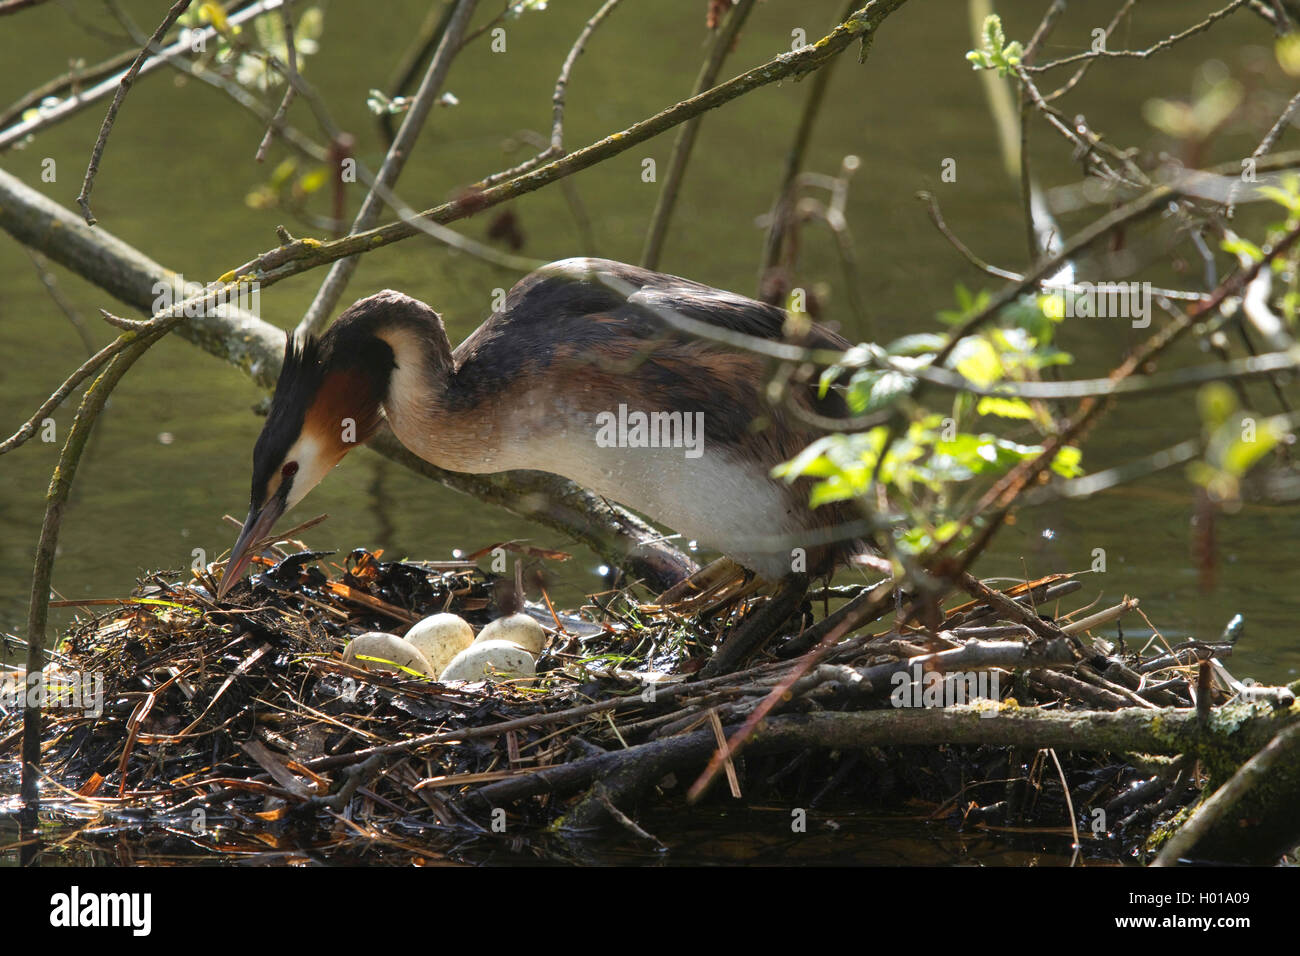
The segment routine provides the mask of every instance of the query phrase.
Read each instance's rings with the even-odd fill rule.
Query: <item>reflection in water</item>
[[[731,809],[678,807],[639,816],[637,823],[662,846],[618,828],[589,836],[528,832],[494,836],[411,825],[388,841],[364,842],[327,853],[287,831],[275,846],[241,835],[237,820],[213,820],[214,830],[204,837],[189,832],[184,820],[171,826],[99,823],[77,832],[70,827],[46,825],[40,840],[23,841],[14,818],[0,814],[0,866],[38,861],[43,866],[94,866],[204,864],[279,866],[324,865],[557,865],[691,866],[700,865],[797,866],[1069,866],[1072,860],[1070,831],[1009,834],[976,829],[966,832],[910,816],[864,814],[851,808],[808,811],[806,833],[793,832],[788,807],[758,807]],[[1110,860],[1084,853],[1089,865],[1116,865]]]

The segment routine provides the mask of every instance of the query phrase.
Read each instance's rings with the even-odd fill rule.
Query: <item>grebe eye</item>
[[[297,472],[299,467],[297,462],[288,462],[283,466],[281,474],[284,479],[293,477]]]

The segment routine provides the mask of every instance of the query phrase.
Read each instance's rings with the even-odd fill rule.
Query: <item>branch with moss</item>
[[[911,708],[787,715],[768,718],[746,743],[748,753],[759,754],[809,749],[860,749],[878,746],[1014,746],[1075,751],[1200,755],[1226,765],[1245,762],[1289,723],[1248,705],[1229,705],[1219,709],[1210,727],[1202,723],[1194,709],[1126,709],[1115,711],[1054,711],[1041,708],[986,705],[927,709]],[[718,745],[711,729],[641,744],[482,786],[465,798],[468,807],[491,808],[546,794],[561,796],[582,790],[600,779],[625,796],[671,772],[684,775],[706,764]],[[583,826],[599,822],[593,817],[582,819]]]

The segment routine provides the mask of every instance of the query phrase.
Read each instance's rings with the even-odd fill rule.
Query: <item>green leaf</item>
[[[298,182],[299,188],[305,193],[309,194],[318,190],[328,182],[329,176],[329,170],[325,167],[321,167],[310,172],[301,177]]]
[[[1198,392],[1197,401],[1202,421],[1207,430],[1212,431],[1223,425],[1237,408],[1237,400],[1230,387],[1222,382],[1215,382],[1206,385]]]
[[[1278,445],[1286,437],[1286,430],[1283,424],[1273,419],[1258,420],[1242,415],[1235,421],[1226,422],[1222,429],[1230,434],[1222,455],[1222,467],[1229,473],[1237,477],[1243,476],[1258,462]]]
[[[901,337],[890,344],[887,348],[887,354],[894,356],[905,355],[909,356],[928,355],[936,353],[942,349],[946,343],[945,337],[935,333],[916,333]]]
[[[269,187],[274,190],[278,190],[287,184],[297,170],[297,162],[292,159],[286,159],[277,165],[268,182]]]
[[[987,387],[998,381],[1003,376],[1003,367],[996,350],[984,337],[972,336],[959,343],[953,354],[955,369],[968,380],[980,387]]]
[[[1081,449],[1075,446],[1064,446],[1057,453],[1052,463],[1051,467],[1054,472],[1066,478],[1074,478],[1083,475],[1084,471],[1081,466],[1082,454]]]
[[[985,18],[982,33],[983,47],[979,50],[972,50],[966,54],[966,61],[971,62],[974,69],[984,69],[997,68],[1001,75],[1008,75],[1020,62],[1023,56],[1023,47],[1017,40],[1007,44],[999,16],[994,13]]]
[[[1221,248],[1226,252],[1237,257],[1245,256],[1255,263],[1264,260],[1264,253],[1257,245],[1242,237],[1234,235],[1221,241]],[[1261,192],[1270,187],[1260,187]]]
[[[1019,398],[1006,398],[986,396],[981,398],[976,408],[977,414],[985,416],[995,416],[1005,418],[1032,420],[1037,417],[1031,406]]]

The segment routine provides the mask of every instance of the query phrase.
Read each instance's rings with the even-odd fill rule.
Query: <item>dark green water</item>
[[[1017,188],[1005,173],[980,83],[962,57],[971,46],[966,5],[955,0],[915,0],[886,24],[865,66],[846,56],[836,72],[807,165],[833,173],[846,153],[862,157],[847,210],[862,265],[861,289],[883,338],[935,328],[935,311],[952,307],[954,283],[993,285],[956,255],[930,224],[913,191],[935,189],[951,226],[988,261],[1019,269],[1025,257]],[[262,394],[239,373],[178,339],[156,346],[119,387],[85,457],[64,528],[54,585],[67,598],[122,596],[144,569],[188,567],[194,547],[216,556],[234,537],[220,516],[246,509],[249,456],[260,422],[249,410]],[[1189,553],[1192,488],[1179,470],[1087,501],[1027,510],[1001,536],[980,571],[1020,578],[1088,566],[1098,547],[1107,551],[1109,572],[1086,579],[1085,599],[1138,595],[1150,620],[1168,637],[1213,639],[1235,612],[1246,615],[1247,632],[1231,665],[1238,676],[1288,681],[1300,670],[1294,532],[1300,508],[1250,503],[1219,523],[1219,584],[1202,594]],[[244,201],[284,153],[260,168],[252,161],[263,128],[211,88],[159,71],[136,85],[118,119],[96,186],[93,203],[101,225],[192,280],[207,281],[275,244],[277,222],[299,235],[313,233],[284,212],[253,210]],[[432,206],[462,185],[523,158],[502,153],[502,141],[519,129],[549,130],[551,89],[560,61],[597,0],[554,0],[549,10],[509,22],[505,54],[479,41],[457,60],[448,84],[461,105],[435,113],[397,190],[414,208]],[[768,207],[807,87],[787,82],[735,102],[706,118],[661,269],[752,294],[763,236],[754,222]],[[299,518],[326,511],[332,519],[310,535],[314,547],[382,547],[391,555],[434,559],[510,537],[567,549],[559,536],[420,480],[364,451],[352,456],[312,495]],[[630,124],[688,94],[705,48],[701,0],[626,1],[593,40],[571,82],[565,141],[572,148]],[[1256,64],[1256,117],[1226,130],[1202,161],[1219,162],[1249,153],[1293,88],[1272,62],[1271,39],[1262,21],[1241,12],[1162,58],[1101,64],[1064,108],[1085,113],[1114,143],[1156,150],[1169,146],[1140,116],[1148,97],[1187,97],[1195,69],[1218,56],[1234,72]],[[406,0],[327,3],[321,49],[304,67],[372,169],[384,152],[365,102],[368,89],[384,85],[428,4]],[[585,249],[558,188],[527,196],[513,206],[528,240],[524,254],[547,260],[586,252],[636,261],[659,187],[639,179],[643,157],[666,167],[672,137],[663,137],[571,179],[592,218],[596,247]],[[86,353],[73,327],[52,303],[19,245],[0,236],[0,430],[10,433]],[[346,301],[390,285],[438,307],[457,342],[486,315],[492,290],[518,277],[420,237],[366,256]],[[34,441],[0,463],[0,632],[21,633],[45,487],[59,447]],[[0,24],[0,101],[7,103],[80,56],[93,63],[122,47],[84,32],[53,2]],[[1116,409],[1085,447],[1085,466],[1095,471],[1181,440],[1197,427],[1191,394],[1129,403]],[[0,158],[2,167],[71,207],[104,109],[98,105]],[[728,76],[789,48],[792,28],[823,36],[842,0],[771,0],[758,5],[727,68]],[[1142,334],[1123,321],[1080,319],[1065,322],[1060,345],[1076,355],[1075,375],[1103,375]],[[802,285],[830,284],[826,317],[861,339],[843,295],[840,267],[827,234],[811,228],[804,243]],[[1111,46],[1142,46],[1181,28],[1218,4],[1147,4]],[[263,316],[283,328],[295,324],[325,273],[317,270],[264,291]],[[1075,181],[1066,146],[1038,124],[1030,148],[1045,186]],[[110,333],[90,317],[115,303],[80,279],[56,267],[60,287],[103,344]],[[1073,7],[1044,53],[1056,57],[1082,48],[1097,15]],[[569,597],[597,584],[595,557],[580,550],[563,572]],[[1026,40],[1044,3],[1002,4],[1009,35]],[[164,2],[125,4],[146,30],[163,15]],[[958,159],[958,182],[941,184],[938,167],[946,156]],[[482,240],[489,216],[456,225]],[[57,182],[40,183],[46,157],[57,163]],[[1183,364],[1203,357],[1189,344],[1170,360]],[[1143,278],[1188,283],[1163,266]],[[100,22],[99,4],[73,3],[85,17]],[[62,431],[72,420],[71,404],[55,415]],[[301,103],[293,121],[315,133]]]

